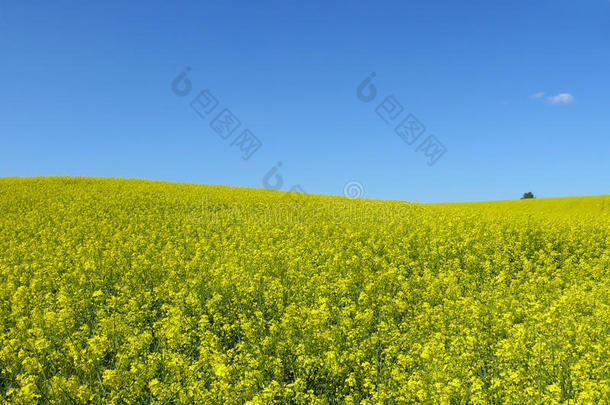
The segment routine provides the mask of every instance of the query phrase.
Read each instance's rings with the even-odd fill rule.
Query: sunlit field
[[[462,404],[607,403],[610,399],[610,196],[520,200],[482,203],[424,204],[356,199],[241,188],[99,178],[0,178],[0,402],[205,404],[228,403]]]

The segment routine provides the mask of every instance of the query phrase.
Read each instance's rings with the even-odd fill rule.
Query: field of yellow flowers
[[[0,403],[132,403],[177,404],[190,403],[395,404],[422,403],[457,404],[604,403],[610,402],[610,196],[428,205],[237,188],[101,178],[0,178]]]

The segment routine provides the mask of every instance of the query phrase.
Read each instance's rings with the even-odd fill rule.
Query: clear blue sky
[[[244,1],[188,2],[149,1],[57,2],[42,1],[22,2],[0,0],[0,35],[2,95],[0,99],[0,176],[73,175],[130,177],[263,188],[263,176],[279,161],[285,190],[296,184],[311,193],[343,194],[344,183],[354,180],[363,184],[366,197],[430,202],[510,199],[532,190],[538,197],[608,194],[610,187],[610,0],[447,1],[345,2]],[[233,137],[247,127],[262,143],[262,147],[246,161],[232,138],[224,141],[210,126],[211,119],[226,107],[242,122]],[[395,123],[412,113],[426,126],[426,132],[411,147],[394,132]],[[448,150],[432,167],[417,146],[429,133],[434,135]],[[220,101],[208,119],[200,118],[189,104],[205,88]],[[387,124],[376,114],[376,107],[390,94],[405,107],[397,121]],[[356,97],[356,87],[373,71],[377,98],[367,104]],[[185,97],[172,92],[172,82],[188,65],[192,91]]]

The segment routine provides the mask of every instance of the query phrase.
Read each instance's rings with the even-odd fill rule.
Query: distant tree
[[[526,194],[525,192],[521,198],[522,199],[531,199],[535,198],[532,192],[526,192]]]

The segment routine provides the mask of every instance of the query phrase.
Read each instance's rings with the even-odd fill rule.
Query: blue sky
[[[130,177],[263,188],[263,178],[278,163],[285,191],[296,185],[310,193],[343,194],[347,181],[362,183],[365,197],[430,202],[515,199],[528,190],[540,197],[608,194],[610,179],[610,0],[456,1],[425,0],[386,2],[295,2],[291,1],[143,2],[0,2],[0,34],[2,93],[0,100],[0,176],[72,175]],[[394,130],[410,113],[426,128],[410,146]],[[211,126],[212,120],[227,108],[241,123],[225,140]],[[208,116],[200,117],[190,104],[205,88],[219,103]],[[357,98],[357,86],[373,71],[376,99],[366,103]],[[239,146],[247,128],[263,145],[245,161]],[[172,90],[172,81],[187,68],[192,91],[181,97]],[[431,167],[425,151],[432,134],[446,151]],[[388,95],[403,107],[388,107]],[[389,111],[385,122],[376,112]]]

